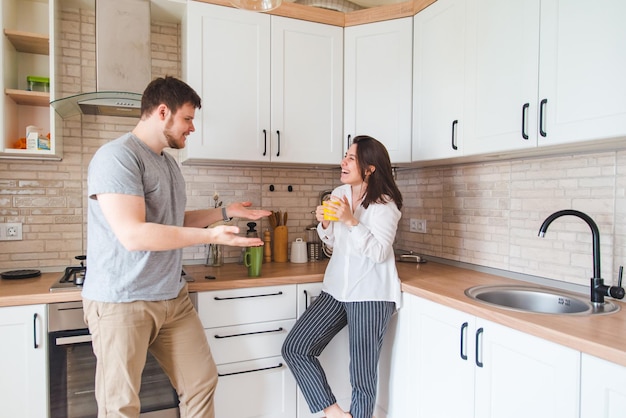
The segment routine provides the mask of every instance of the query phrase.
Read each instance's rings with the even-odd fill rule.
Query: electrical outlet
[[[22,240],[22,223],[0,223],[0,241],[18,240]]]
[[[418,219],[412,218],[410,220],[410,232],[422,233],[426,233],[426,220],[422,219]]]

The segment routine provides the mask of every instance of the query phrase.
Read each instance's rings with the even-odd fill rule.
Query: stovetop
[[[81,289],[85,279],[86,267],[81,266],[79,267],[67,267],[63,275],[51,286],[50,291],[70,290]]]
[[[62,277],[55,282],[50,288],[50,292],[69,290],[74,290],[81,289],[85,279],[86,267],[81,266],[79,267],[67,267]],[[181,277],[185,279],[187,282],[191,282],[195,281],[193,277],[189,275],[182,268],[181,273]]]

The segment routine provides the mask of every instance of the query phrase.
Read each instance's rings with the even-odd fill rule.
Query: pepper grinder
[[[263,237],[264,245],[264,262],[271,262],[271,244],[270,246],[271,239],[270,232],[267,228],[264,232],[264,239]]]

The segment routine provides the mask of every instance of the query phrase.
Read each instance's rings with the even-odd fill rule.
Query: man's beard
[[[171,115],[168,120],[164,129],[163,133],[165,137],[169,148],[175,149],[179,149],[184,148],[184,141],[181,145],[175,138],[171,133],[170,127],[171,128],[173,124],[173,119]]]

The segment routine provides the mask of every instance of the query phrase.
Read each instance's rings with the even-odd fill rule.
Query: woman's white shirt
[[[370,204],[367,210],[360,204],[353,213],[359,224],[351,228],[340,222],[330,222],[329,228],[323,229],[321,222],[316,229],[322,241],[333,250],[332,255],[326,270],[322,290],[328,293],[338,300],[344,302],[369,301],[393,301],[399,309],[401,302],[401,283],[396,269],[393,245],[401,213],[394,202],[384,204],[376,203]],[[342,199],[345,195],[352,207],[351,185],[342,185],[334,190],[332,195]]]

